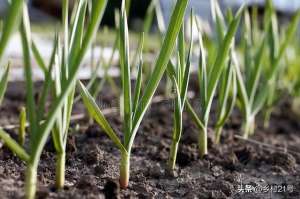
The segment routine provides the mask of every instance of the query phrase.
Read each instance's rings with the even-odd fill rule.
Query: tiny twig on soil
[[[168,98],[167,98],[163,95],[158,95],[153,98],[152,104],[160,103],[167,100],[172,100]],[[113,114],[118,113],[118,108],[116,107],[110,107],[112,108],[107,108],[102,110],[103,114],[105,115],[109,115]],[[82,113],[78,114],[75,114],[71,116],[71,121],[78,121],[82,120],[86,118],[86,114]],[[9,130],[13,130],[18,128],[21,126],[18,124],[10,124],[2,127],[4,129]],[[187,95],[187,98],[191,99],[194,98],[195,94],[193,91],[189,91]],[[26,122],[26,127],[28,127],[28,122]],[[173,96],[172,97],[173,99]]]
[[[247,138],[247,139],[242,136],[236,135],[234,135],[234,138],[247,142],[251,144],[258,145],[264,147],[266,149],[270,149],[276,151],[278,151],[286,153],[292,153],[298,155],[300,155],[300,153],[296,151],[289,149],[286,147],[277,147],[270,144],[264,143],[253,139]]]

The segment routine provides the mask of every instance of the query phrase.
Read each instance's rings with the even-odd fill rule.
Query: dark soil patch
[[[213,144],[213,130],[209,130],[209,155],[203,159],[199,159],[197,145],[197,130],[186,114],[184,118],[184,130],[178,154],[178,168],[172,173],[168,172],[165,165],[169,155],[169,147],[171,142],[172,124],[172,104],[169,100],[153,104],[139,130],[132,153],[131,164],[131,176],[129,188],[125,190],[120,189],[118,183],[119,160],[120,154],[109,139],[97,125],[89,125],[88,119],[73,124],[73,126],[80,124],[80,131],[72,130],[69,138],[66,168],[66,187],[62,190],[54,189],[55,154],[50,140],[43,154],[39,169],[39,181],[38,198],[153,198],[272,198],[300,198],[300,122],[295,119],[288,117],[286,107],[279,106],[271,120],[271,127],[264,130],[259,122],[255,136],[250,139],[268,144],[270,147],[240,139],[235,136],[240,134],[240,115],[236,113],[224,130],[219,147]],[[0,188],[1,198],[22,198],[25,165],[0,142]],[[9,86],[9,91],[0,110],[0,122],[2,126],[16,122],[19,108],[25,102],[20,87]],[[121,123],[117,114],[113,113],[107,116],[114,128],[121,132]],[[103,98],[106,103],[113,101],[113,95],[108,94]],[[81,104],[77,104],[74,112],[81,113],[84,109]],[[14,93],[17,91],[11,88],[17,88],[21,91],[17,97]],[[10,131],[13,136],[17,131]],[[251,187],[256,187],[256,194]],[[251,188],[240,192],[246,187]],[[102,93],[109,93],[108,89]],[[98,101],[100,104],[104,101]]]

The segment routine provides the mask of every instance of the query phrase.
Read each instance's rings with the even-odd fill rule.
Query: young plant
[[[171,20],[163,45],[161,49],[152,74],[143,93],[141,92],[142,66],[142,62],[141,51],[140,54],[140,59],[138,76],[134,92],[134,97],[131,96],[132,91],[131,86],[131,77],[129,57],[129,43],[127,23],[124,1],[123,0],[122,13],[120,17],[120,40],[119,45],[122,82],[122,93],[124,97],[122,101],[123,105],[123,126],[124,140],[122,142],[106,119],[94,100],[82,83],[78,83],[83,101],[89,113],[111,139],[119,149],[121,153],[120,174],[120,184],[122,188],[127,188],[129,181],[130,158],[133,145],[136,134],[144,116],[150,104],[154,94],[163,75],[173,51],[179,31],[183,22],[185,11],[189,0],[178,0],[174,9]]]
[[[112,52],[108,58],[106,62],[104,59],[102,50],[99,59],[96,63],[96,67],[92,71],[92,75],[86,87],[93,97],[93,98],[97,98],[97,97],[102,90],[106,82],[108,82],[112,89],[114,94],[118,97],[120,95],[120,91],[116,84],[114,80],[108,73],[113,63],[113,59],[116,53],[119,41],[119,34],[116,34],[113,44],[112,48]],[[141,32],[138,43],[142,44],[141,40],[144,39],[144,46],[146,45],[147,41],[147,36],[150,30],[152,23],[154,15],[155,8],[155,4],[156,0],[152,0],[148,8],[147,9],[145,19],[143,23],[143,32]],[[133,58],[131,62],[131,66],[135,67],[138,63],[139,57],[139,50],[141,47],[139,46],[136,50],[134,54]],[[116,26],[115,27],[117,32],[118,32],[119,26],[119,13],[115,11],[115,18],[116,18],[115,22]],[[97,78],[100,67],[103,69],[103,77],[100,79]],[[77,102],[80,98],[80,96],[77,96],[74,101]],[[105,32],[108,29],[104,29]]]
[[[239,23],[243,9],[242,7],[237,13],[235,17],[233,18],[223,39],[220,40],[221,43],[216,56],[214,60],[214,64],[210,67],[207,67],[206,60],[206,54],[203,45],[202,36],[199,30],[200,51],[199,64],[198,75],[200,90],[200,97],[201,109],[200,115],[198,115],[190,103],[187,100],[187,109],[192,117],[193,120],[199,129],[199,148],[200,156],[202,157],[207,154],[207,133],[209,118],[210,113],[214,96],[221,76],[226,67],[225,67],[228,60],[228,55],[233,45],[235,33],[236,33]]]
[[[97,30],[107,3],[107,0],[92,0],[93,6],[90,22],[89,22],[81,43],[74,43],[74,47],[69,49],[75,51],[74,56],[67,61],[70,69],[68,79],[64,79],[62,82],[62,89],[59,95],[55,98],[53,103],[50,108],[48,113],[44,116],[45,108],[45,100],[47,98],[49,86],[51,81],[47,78],[42,91],[42,95],[39,101],[36,104],[34,97],[34,90],[30,59],[31,43],[30,26],[28,13],[26,5],[23,1],[20,1],[21,5],[23,4],[23,21],[20,29],[23,49],[26,86],[26,106],[29,123],[29,149],[28,151],[15,141],[8,134],[1,130],[0,135],[10,149],[21,159],[27,164],[26,174],[25,193],[27,198],[31,199],[35,197],[37,178],[37,169],[41,154],[51,131],[52,131],[53,127],[59,116],[66,101],[71,94],[76,82],[76,78],[79,67],[86,52],[91,43],[91,41]],[[51,63],[47,73],[47,77],[51,77]],[[75,36],[79,36],[81,30],[73,30],[76,32]],[[55,50],[51,53],[55,55]]]
[[[10,2],[10,4],[4,24],[2,27],[0,43],[0,63],[2,59],[8,43],[10,39],[11,35],[13,35],[14,31],[18,28],[21,21],[23,5],[23,0],[17,0]],[[9,148],[14,147],[16,147],[15,153],[18,154],[26,159],[26,155],[24,155],[22,149],[19,148],[17,143],[13,140],[11,138],[8,133],[6,133],[0,126],[0,139],[4,141],[5,145]],[[8,65],[1,70],[0,93],[0,104],[2,103],[5,93],[5,92],[7,88],[9,71],[10,66]]]
[[[267,69],[267,73],[272,72],[273,68],[277,68],[272,76],[269,80],[269,88],[267,91],[267,97],[266,101],[264,105],[264,126],[267,127],[269,126],[269,122],[273,109],[275,103],[279,97],[278,92],[278,85],[280,84],[280,80],[283,76],[283,71],[285,67],[282,63],[286,51],[291,41],[294,37],[299,23],[299,19],[291,23],[292,26],[289,27],[290,32],[283,33],[287,36],[280,39],[278,28],[279,30],[278,25],[276,13],[271,0],[268,0],[268,8],[271,15],[271,22],[268,27],[268,47],[270,60],[269,61],[269,68]],[[296,14],[296,16],[299,15],[299,10]]]
[[[162,11],[162,9],[159,1],[158,0],[154,0],[153,2],[154,4],[156,17],[157,25],[159,32],[160,35],[164,35],[166,30],[165,23],[166,25]],[[171,97],[172,95],[172,89],[173,83],[172,76],[171,78],[168,74],[166,77],[165,90],[165,92],[164,93],[166,97]]]
[[[193,37],[190,41],[188,55],[185,61],[186,54],[185,45],[184,28],[184,24],[183,24],[179,34],[177,42],[178,48],[178,54],[176,67],[170,60],[167,70],[171,79],[173,80],[173,86],[175,90],[174,109],[174,114],[173,118],[174,124],[173,130],[172,143],[170,151],[170,155],[168,163],[171,170],[175,169],[178,147],[182,133],[182,117],[186,101],[186,97],[187,93],[190,74],[191,60]],[[193,31],[193,20],[194,16],[192,12],[190,17],[191,21],[191,34]],[[191,36],[192,37],[192,33]]]
[[[77,6],[72,15],[74,17],[71,23],[72,30],[69,30],[69,22],[68,18],[69,14],[68,1],[66,0],[63,3],[63,19],[64,35],[63,48],[60,48],[59,41],[60,40],[56,40],[54,47],[56,49],[55,59],[53,69],[54,74],[53,84],[53,88],[54,94],[53,98],[57,98],[63,91],[65,82],[68,81],[71,69],[71,61],[73,57],[75,57],[82,44],[84,36],[84,24],[86,20],[86,14],[88,7],[87,5],[90,4],[90,9],[92,5],[93,6],[91,1],[81,0],[77,2]],[[57,188],[63,188],[65,179],[65,155],[67,139],[71,117],[74,96],[75,90],[75,83],[70,94],[65,100],[64,104],[61,109],[58,115],[55,125],[53,129],[52,136],[55,148],[57,153],[56,168],[56,184]],[[91,16],[93,10],[90,10],[90,14]],[[104,8],[100,11],[103,12]],[[92,18],[88,20],[93,20]]]
[[[0,42],[0,63],[2,59],[6,48],[11,36],[14,32],[18,28],[21,21],[23,5],[23,0],[16,0],[11,2],[9,8],[8,12],[8,16],[7,16],[3,26],[2,27],[2,32]],[[22,157],[24,157],[24,161],[28,157],[23,152],[23,151],[15,141],[0,127],[0,139],[4,141],[5,144],[8,148],[15,147],[15,152],[18,156],[18,154]],[[0,85],[0,104],[2,103],[7,87],[9,71],[9,65],[2,70]]]
[[[62,49],[58,48],[56,55],[56,62],[54,62],[54,81],[54,98],[59,97],[64,88],[64,83],[68,81],[71,69],[71,61],[73,57],[75,57],[78,52],[83,41],[84,31],[84,24],[86,19],[87,1],[83,0],[79,1],[75,11],[75,17],[73,23],[71,32],[69,32],[69,21],[68,16],[69,4],[68,0],[64,0],[62,5],[63,11],[63,22],[64,40]],[[70,122],[72,110],[76,84],[73,84],[71,91],[68,97],[64,100],[64,104],[58,114],[55,125],[53,129],[52,136],[57,155],[56,164],[56,188],[63,188],[65,181],[65,176],[66,146]],[[55,47],[59,46],[58,39]]]
[[[237,88],[236,73],[234,67],[232,66],[231,59],[223,72],[221,76],[220,85],[218,91],[218,96],[217,102],[218,100],[217,111],[217,121],[215,125],[215,143],[218,144],[220,143],[221,136],[223,128],[225,124],[232,112],[236,102],[237,92]]]
[[[234,68],[230,59],[228,63],[225,67],[220,77],[220,84],[217,91],[217,107],[216,112],[217,112],[216,116],[217,116],[216,120],[215,129],[215,144],[219,144],[223,128],[231,113],[235,105],[237,93],[236,76]],[[217,29],[217,38],[216,47],[220,49],[222,41],[224,38],[226,26],[232,21],[233,17],[231,10],[228,10],[226,17],[226,22],[218,3],[214,0],[211,0],[212,10],[212,15],[216,31]],[[197,23],[199,31],[201,26]],[[202,41],[199,45],[202,46]],[[202,60],[203,62],[206,60]]]
[[[278,73],[280,60],[283,55],[289,41],[294,34],[297,26],[300,15],[300,11],[293,18],[286,32],[285,37],[280,45],[278,53],[269,68],[263,73],[263,62],[266,46],[269,41],[274,42],[270,35],[274,35],[274,16],[272,11],[269,8],[264,21],[266,27],[268,27],[265,34],[259,42],[259,48],[255,51],[250,47],[253,45],[253,41],[249,39],[251,34],[251,27],[249,23],[244,23],[245,39],[244,55],[245,71],[245,77],[244,77],[239,65],[237,57],[235,52],[233,52],[233,64],[235,67],[237,74],[237,78],[239,101],[239,107],[243,114],[244,119],[243,126],[245,138],[254,133],[255,125],[255,117],[261,110],[266,102],[271,89],[274,88],[274,79]]]

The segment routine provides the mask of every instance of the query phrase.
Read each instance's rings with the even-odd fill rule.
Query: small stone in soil
[[[154,178],[160,178],[164,176],[165,174],[165,169],[158,163],[156,164],[150,168],[148,173],[150,173],[148,174]]]
[[[114,180],[110,179],[108,180],[107,180],[106,184],[105,184],[103,192],[104,192],[105,196],[105,198],[110,199],[119,199],[120,197],[120,190],[119,183]]]
[[[218,166],[213,166],[211,169],[213,173],[213,176],[218,177],[224,174],[224,170],[223,172],[222,167]]]

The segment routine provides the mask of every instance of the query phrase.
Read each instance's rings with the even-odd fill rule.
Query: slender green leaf
[[[192,120],[194,121],[197,126],[197,128],[201,129],[205,129],[204,124],[202,122],[199,118],[196,112],[188,100],[186,100],[186,106],[187,110],[190,114],[192,116]]]
[[[21,21],[22,12],[24,1],[22,0],[14,0],[12,1],[11,1],[9,9],[7,13],[8,13],[8,16],[7,16],[4,24],[0,42],[0,60],[2,59],[4,52],[7,46],[7,44],[10,38],[14,31],[18,28]]]
[[[219,6],[219,4],[217,0],[211,0],[211,8],[212,16],[214,23],[216,27],[218,43],[221,44],[223,40],[225,32],[226,26],[225,22],[224,17]]]
[[[82,41],[84,26],[87,4],[87,1],[85,0],[80,0],[78,6],[76,13],[75,19],[74,20],[74,24],[72,30],[70,41],[70,47],[71,51],[70,52],[69,59],[70,59],[75,56],[79,53],[80,47],[82,45]]]
[[[183,108],[182,107],[182,103],[180,94],[179,85],[178,85],[176,80],[174,76],[173,78],[173,80],[175,87],[176,95],[175,99],[174,114],[174,129],[173,140],[178,143],[181,137],[182,129],[182,112]]]
[[[209,115],[210,109],[218,81],[219,78],[223,70],[225,61],[227,60],[227,57],[229,53],[230,48],[231,48],[234,41],[234,36],[237,30],[241,16],[243,10],[243,6],[238,12],[235,18],[231,23],[224,39],[218,52],[217,58],[209,75],[209,79],[207,93],[208,100],[204,117],[204,120],[207,121]]]
[[[175,66],[172,62],[171,60],[170,60],[167,67],[166,71],[169,78],[172,79],[174,75],[175,78],[176,77]]]
[[[250,96],[250,105],[252,106],[253,101],[255,97],[259,82],[260,77],[261,75],[263,58],[265,50],[265,41],[266,40],[262,41],[261,45],[258,50],[256,55],[254,64],[253,68],[252,75],[248,81],[249,83],[249,89],[248,96]]]
[[[177,76],[178,74],[177,80],[179,88],[181,89],[182,85],[181,83],[182,83],[183,78],[185,70],[186,60],[185,37],[184,30],[185,32],[184,24],[185,23],[183,23],[181,28],[179,32],[178,39],[177,44],[178,42],[178,60],[179,62],[177,63],[178,67],[178,71]]]
[[[206,55],[205,50],[203,44],[202,33],[201,35],[200,25],[198,21],[196,21],[197,27],[199,33],[198,34],[200,50],[199,51],[199,59],[198,68],[199,66],[198,73],[198,78],[200,90],[201,107],[205,107],[207,102],[207,79],[206,60]]]
[[[113,129],[112,128],[99,108],[94,100],[87,90],[81,82],[78,82],[78,88],[79,86],[81,96],[88,111],[91,117],[93,117],[95,120],[101,127],[104,131],[111,139],[121,151],[126,152],[126,150],[122,144],[120,140]]]
[[[157,0],[152,0],[150,4],[147,9],[144,21],[143,30],[144,34],[148,34],[150,30],[153,20],[155,12],[155,1]]]
[[[0,139],[2,139],[5,143],[8,148],[13,152],[22,160],[26,162],[28,162],[30,158],[26,151],[13,139],[11,138],[9,134],[4,131],[4,130],[0,128]]]
[[[21,35],[23,53],[23,57],[25,69],[26,91],[26,105],[28,113],[28,118],[31,125],[30,126],[30,139],[32,139],[31,146],[31,151],[35,146],[37,135],[37,120],[35,103],[34,94],[33,75],[32,76],[31,58],[30,54],[31,48],[31,33],[28,12],[26,5],[24,3],[23,15],[23,19],[20,31]]]
[[[123,103],[124,129],[124,135],[125,143],[128,142],[132,126],[132,107],[131,86],[130,68],[129,53],[129,40],[128,31],[127,18],[125,8],[125,1],[123,1],[122,7],[122,11],[120,21],[120,38],[119,42],[120,60],[122,79],[122,89],[123,93],[122,94]]]
[[[185,102],[188,89],[189,80],[190,76],[191,63],[193,48],[193,23],[194,14],[192,10],[191,12],[191,18],[190,22],[191,28],[191,35],[189,47],[188,55],[185,63],[186,65],[183,70],[184,74],[181,76],[183,77],[180,91],[181,91],[181,102],[182,102],[181,106],[184,107]]]
[[[140,101],[138,106],[137,111],[134,116],[133,123],[133,129],[132,134],[130,140],[129,146],[132,146],[133,141],[135,137],[138,127],[146,111],[149,106],[156,89],[167,67],[170,58],[172,53],[175,46],[175,42],[183,22],[185,12],[187,5],[189,1],[187,0],[179,0],[176,4],[175,8],[170,21],[169,27],[166,34],[164,42],[154,68],[154,70],[148,82],[143,95]]]
[[[241,106],[243,110],[244,118],[247,118],[250,114],[251,109],[250,111],[249,97],[247,93],[245,82],[243,78],[242,73],[240,69],[240,66],[238,62],[237,56],[234,50],[234,48],[231,53],[232,63],[235,68],[236,73],[237,77],[237,81],[238,93],[242,106]]]
[[[8,64],[8,65],[5,69],[3,74],[1,78],[0,85],[0,104],[1,104],[5,94],[6,88],[7,90],[8,78],[10,68],[10,64]]]
[[[32,41],[31,48],[32,48],[32,52],[38,65],[43,72],[44,73],[44,77],[46,78],[47,70],[47,68],[45,63],[36,45],[34,41]]]
[[[165,33],[166,31],[165,23],[162,11],[162,8],[161,8],[159,0],[155,0],[155,10],[157,22],[159,31],[161,32],[159,33]]]
[[[39,144],[33,152],[33,161],[38,162],[43,148],[47,140],[49,134],[56,120],[58,114],[62,107],[65,100],[70,94],[73,88],[74,83],[76,82],[76,78],[79,67],[86,52],[91,43],[92,39],[96,32],[102,18],[105,9],[107,4],[107,0],[93,0],[93,6],[91,19],[84,37],[80,51],[77,56],[70,60],[70,69],[71,69],[70,73],[69,78],[63,86],[63,91],[59,97],[55,100],[50,110],[45,122],[40,130],[43,133],[39,135],[37,139]]]
[[[237,92],[237,83],[236,74],[234,69],[232,65],[232,63],[231,62],[228,70],[227,81],[224,82],[224,83],[229,86],[225,86],[225,90],[223,96],[225,97],[221,99],[220,107],[221,109],[219,116],[218,122],[216,124],[217,127],[222,127],[225,123],[228,118],[232,112],[234,108],[236,100]],[[230,94],[231,96],[230,103],[229,101]]]
[[[135,88],[134,92],[135,92],[134,96],[133,100],[134,98],[133,105],[133,111],[131,112],[135,113],[137,108],[138,102],[140,98],[142,83],[142,79],[143,63],[143,56],[142,58],[143,50],[143,43],[144,39],[142,39],[140,51],[140,57],[139,55],[140,59],[138,68],[138,72],[137,79],[135,84]]]
[[[42,120],[42,118],[45,112],[45,108],[47,99],[48,94],[49,96],[49,91],[53,83],[51,79],[52,71],[55,60],[55,56],[57,52],[58,44],[58,37],[56,34],[54,41],[54,45],[51,55],[47,73],[45,79],[45,84],[44,82],[41,94],[42,93],[39,100],[37,108],[38,113],[37,114],[38,121]]]
[[[285,34],[285,37],[280,45],[280,47],[278,55],[276,59],[273,64],[273,66],[270,72],[268,73],[267,78],[269,80],[271,80],[279,69],[279,63],[287,48],[291,40],[297,29],[299,23],[300,15],[300,9],[293,17],[291,22],[289,25]]]

